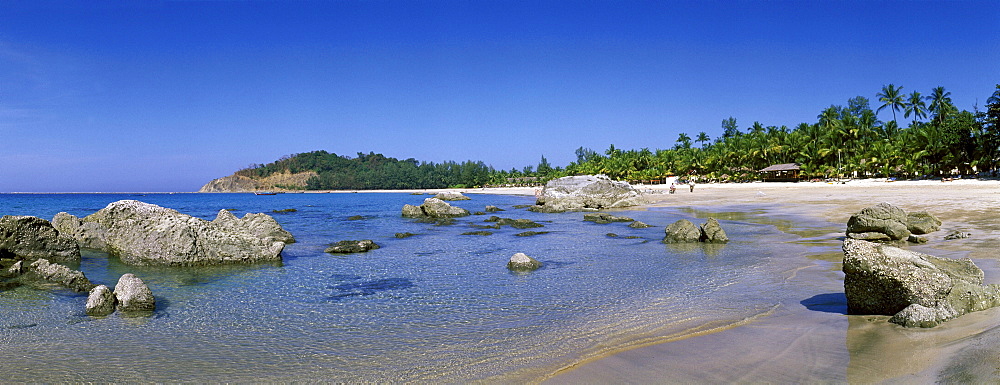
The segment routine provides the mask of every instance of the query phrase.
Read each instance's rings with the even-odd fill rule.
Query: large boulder
[[[103,250],[118,257],[127,264],[150,265],[206,265],[230,263],[249,263],[280,260],[285,243],[293,241],[292,237],[271,218],[263,214],[249,214],[242,219],[237,219],[227,211],[222,210],[213,222],[180,213],[175,210],[133,200],[122,200],[110,204],[106,207],[78,221],[69,216],[62,215],[61,226],[65,224],[69,233],[80,242],[85,242],[90,245],[104,244]],[[91,241],[98,238],[100,242]]]
[[[942,223],[940,219],[925,211],[920,211],[907,214],[907,229],[914,234],[927,234],[939,230]]]
[[[79,262],[81,258],[79,247],[72,238],[60,234],[49,221],[31,216],[2,216],[0,220],[0,258],[4,258],[33,261],[39,259],[46,259],[53,262]]]
[[[614,181],[604,175],[587,175],[585,176],[570,176],[559,178],[549,181],[536,201],[536,206],[532,207],[532,211],[547,212],[559,212],[571,210],[620,208],[639,205],[645,203],[641,196],[641,193],[626,182]]]
[[[85,309],[86,314],[94,316],[105,316],[114,313],[117,304],[117,300],[114,293],[105,285],[98,285],[91,290],[89,294]]]
[[[862,238],[874,240],[873,236],[864,233],[881,233],[886,235],[892,240],[905,240],[910,234],[907,224],[908,220],[905,211],[888,203],[882,203],[864,209],[850,217],[847,226],[847,236],[853,238]],[[866,234],[862,236],[853,234]]]
[[[523,253],[515,253],[510,259],[507,265],[508,269],[515,271],[532,271],[537,269],[541,267],[542,263],[535,259]]]
[[[97,223],[93,222],[85,222],[73,215],[63,212],[59,212],[52,220],[52,225],[62,234],[76,240],[79,247],[103,250],[107,248],[106,237],[107,239],[107,230]]]
[[[452,206],[446,202],[436,198],[426,198],[421,206],[404,205],[402,212],[403,217],[418,218],[446,218],[461,217],[471,215],[468,210],[461,208]]]
[[[843,249],[845,254],[843,269],[845,274],[844,285],[849,314],[869,314],[894,315],[890,321],[908,327],[931,327],[960,315],[1000,305],[1000,285],[983,285],[983,272],[969,259],[953,260],[900,249],[892,246],[848,238],[844,242]]]
[[[700,229],[690,221],[685,219],[681,219],[665,227],[665,236],[663,239],[663,243],[695,243],[700,241],[701,235]]]
[[[727,235],[715,218],[709,218],[706,223],[700,226],[701,234],[699,240],[708,243],[726,243],[730,240]]]
[[[151,291],[148,287],[142,280],[130,272],[121,276],[114,290],[114,294],[118,303],[118,310],[125,312],[145,312],[155,310],[155,299]]]
[[[461,192],[448,191],[444,192],[440,192],[433,197],[445,201],[447,201],[470,200],[470,198],[464,195]]]
[[[22,280],[27,279],[34,279],[53,283],[78,292],[88,292],[95,286],[82,272],[71,269],[61,264],[53,263],[45,259],[37,259],[26,267],[23,271],[25,275],[21,277]]]

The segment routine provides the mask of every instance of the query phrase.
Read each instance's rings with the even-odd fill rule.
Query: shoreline
[[[567,383],[734,382],[812,382],[818,379],[837,382],[932,382],[948,379],[975,378],[980,381],[994,379],[1000,353],[998,332],[1000,307],[968,314],[931,329],[907,329],[886,322],[888,316],[847,315],[843,292],[842,253],[818,253],[788,257],[787,288],[802,297],[785,298],[775,313],[741,325],[683,339],[638,346],[604,356],[585,359],[535,381],[551,383]],[[970,257],[985,272],[985,283],[1000,283],[1000,227],[995,220],[1000,209],[1000,180],[904,181],[857,180],[839,184],[816,182],[784,183],[698,184],[693,192],[680,185],[675,194],[666,194],[669,185],[635,186],[650,193],[651,203],[641,208],[664,207],[710,212],[720,207],[737,206],[753,209],[753,216],[789,214],[837,225],[814,234],[804,235],[796,243],[819,246],[818,250],[827,250],[840,243],[848,217],[861,209],[881,202],[893,203],[908,212],[926,210],[943,220],[941,230],[927,235],[928,244],[907,246],[914,251],[951,258]],[[974,237],[959,241],[943,241],[943,236],[952,230],[971,231]]]

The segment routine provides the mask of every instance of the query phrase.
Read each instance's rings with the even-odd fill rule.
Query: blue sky
[[[756,120],[767,126],[813,123],[822,109],[861,94],[874,102],[881,86],[891,83],[929,95],[932,87],[945,86],[960,109],[982,106],[1000,81],[1000,1],[432,1],[45,1],[0,0],[0,191],[190,191],[252,163],[267,163],[287,154],[321,150],[350,155],[372,151],[395,157],[434,161],[481,160],[502,170],[537,164],[543,154],[554,165],[564,166],[574,159],[575,148],[670,148],[680,133],[721,135],[721,120],[733,115],[744,130]],[[879,118],[892,119],[888,109]]]

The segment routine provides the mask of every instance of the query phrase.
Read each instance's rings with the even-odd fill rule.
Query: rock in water
[[[631,228],[637,228],[635,229],[654,227],[651,225],[649,225],[640,221],[634,221],[628,226]]]
[[[106,237],[107,239],[107,230],[97,223],[91,222],[84,222],[79,218],[64,212],[57,213],[52,221],[53,226],[62,234],[76,240],[79,247],[103,250],[107,248]]]
[[[380,248],[380,246],[376,244],[371,240],[346,240],[344,241],[340,241],[325,250],[326,253],[357,253],[366,252],[371,250]]]
[[[847,232],[849,236],[853,233],[866,233],[873,232],[885,234],[892,240],[905,240],[911,234],[907,227],[907,214],[901,209],[888,203],[881,203],[874,206],[863,209],[849,219],[847,226]]]
[[[472,199],[459,192],[440,192],[433,197],[445,201],[469,200]]]
[[[462,208],[452,206],[446,202],[436,198],[426,198],[421,206],[404,205],[402,209],[402,216],[412,218],[450,218],[467,216],[471,214],[469,211]]]
[[[31,263],[27,268],[27,273],[30,278],[35,278],[54,283],[78,292],[88,292],[95,286],[82,272],[70,269],[64,265],[52,263],[45,259],[38,259]]]
[[[280,260],[284,244],[295,240],[270,217],[264,214],[248,214],[239,220],[226,210],[221,210],[215,220],[210,222],[155,205],[132,200],[123,200],[112,203],[78,222],[68,215],[63,216],[60,225],[66,225],[79,242],[100,237],[106,246],[102,250],[119,257],[126,264],[159,265],[205,265],[229,263],[249,263]],[[89,229],[83,226],[72,228],[75,223],[96,223]]]
[[[540,268],[542,264],[538,261],[531,257],[523,253],[515,253],[510,259],[507,265],[508,269],[515,271],[532,271]]]
[[[622,216],[615,216],[611,214],[598,212],[599,213],[590,213],[584,214],[584,221],[590,221],[599,224],[606,224],[614,222],[634,222],[634,219]]]
[[[725,232],[721,227],[718,221],[713,218],[709,218],[705,224],[701,225],[700,231],[701,229],[700,241],[708,243],[727,243],[729,240]]]
[[[942,223],[937,217],[925,211],[921,211],[907,214],[907,229],[913,234],[927,234],[939,230]]]
[[[106,285],[98,285],[91,290],[88,297],[85,310],[87,315],[98,316],[104,316],[114,313],[117,302],[115,295]]]
[[[663,239],[663,243],[692,243],[699,242],[701,237],[701,230],[691,222],[685,219],[680,219],[665,228],[665,236]]]
[[[489,205],[485,206],[485,212],[489,212],[491,213],[493,212],[506,211],[496,206]]]
[[[887,245],[852,239],[845,239],[843,247],[845,255],[843,266],[845,277],[844,286],[848,304],[848,312],[852,314],[870,314],[893,315],[892,322],[909,327],[932,327],[954,317],[1000,305],[1000,285],[983,285],[983,272],[969,259],[955,260],[904,250]]]
[[[11,254],[18,259],[32,261],[38,259],[46,259],[53,262],[79,262],[81,258],[79,247],[72,238],[60,234],[49,221],[40,218],[29,216],[2,216],[0,220],[0,255],[5,255],[9,258]]]
[[[532,207],[532,211],[549,212],[560,212],[569,210],[618,208],[639,205],[643,203],[640,192],[626,182],[614,181],[604,175],[588,175],[584,176],[569,176],[555,179],[548,182],[536,202],[536,206]]]
[[[124,312],[147,311],[151,311],[155,310],[155,299],[151,291],[148,287],[142,280],[130,272],[121,276],[114,290],[114,294],[118,303],[118,309]]]

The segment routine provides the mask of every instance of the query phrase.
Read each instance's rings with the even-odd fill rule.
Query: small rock
[[[397,238],[401,239],[411,237],[416,235],[417,234],[406,232],[402,232],[404,233],[395,233],[395,238]]]
[[[709,218],[705,224],[701,225],[701,232],[700,241],[708,243],[727,243],[729,239],[717,220],[713,218]]]
[[[951,240],[968,238],[972,236],[972,234],[971,233],[958,231],[956,230],[948,234],[943,238],[946,240]]]
[[[847,233],[858,233],[879,232],[887,235],[893,240],[901,240],[905,239],[909,236],[910,232],[907,227],[907,214],[901,209],[888,203],[882,203],[863,209],[859,212],[851,216],[847,224]]]
[[[630,228],[634,228],[638,229],[643,228],[649,228],[654,226],[650,225],[649,225],[640,221],[635,221],[630,224],[629,225]]]
[[[914,234],[927,234],[939,230],[942,223],[937,217],[925,211],[920,211],[907,214],[907,227],[910,232]]]
[[[606,236],[612,238],[617,238],[619,235],[615,233],[607,233]]]
[[[621,216],[616,216],[606,213],[597,212],[599,213],[588,213],[584,214],[584,221],[591,221],[595,223],[602,224],[606,224],[614,222],[632,222],[635,220],[630,218]]]
[[[86,314],[93,316],[105,316],[114,312],[116,305],[116,296],[106,285],[98,285],[90,291],[86,305]]]
[[[359,215],[355,215],[347,218],[347,220],[352,221],[360,220],[364,220],[366,218],[363,216]]]
[[[542,264],[538,261],[531,257],[530,257],[523,253],[515,253],[510,259],[507,265],[508,269],[515,271],[532,271],[540,268]]]
[[[28,265],[28,272],[32,275],[49,282],[55,283],[78,292],[89,292],[94,286],[82,272],[73,270],[61,264],[51,263],[45,259],[39,259]]]
[[[118,303],[118,309],[123,312],[142,311],[151,311],[155,310],[155,299],[151,291],[148,287],[142,280],[131,273],[127,273],[120,278],[114,290],[114,294]]]
[[[485,211],[488,212],[492,213],[493,212],[506,211],[496,206],[488,205],[485,207]]]
[[[542,232],[536,231],[526,231],[519,233],[515,234],[515,236],[523,237],[530,236],[545,234],[550,233],[547,231],[540,231]]]
[[[685,219],[680,219],[665,228],[665,236],[663,240],[664,243],[692,243],[699,242],[701,237],[701,230],[691,222]]]
[[[366,252],[371,250],[380,248],[380,246],[376,244],[371,240],[344,240],[332,245],[325,250],[326,253],[357,253]]]
[[[444,201],[470,200],[471,198],[465,196],[460,192],[439,192],[434,198]]]
[[[877,232],[864,232],[862,233],[848,233],[847,236],[848,238],[862,240],[880,242],[887,242],[893,239],[887,235],[883,233]]]
[[[471,232],[467,232],[460,234],[463,235],[471,235],[488,236],[493,234],[493,232],[487,231],[473,231]]]
[[[907,241],[911,243],[922,244],[926,243],[929,241],[925,238],[919,236],[915,234],[911,234],[908,238]]]
[[[273,210],[272,209],[272,213],[276,213],[280,214],[297,212],[297,209],[293,208],[287,208],[289,209]]]

